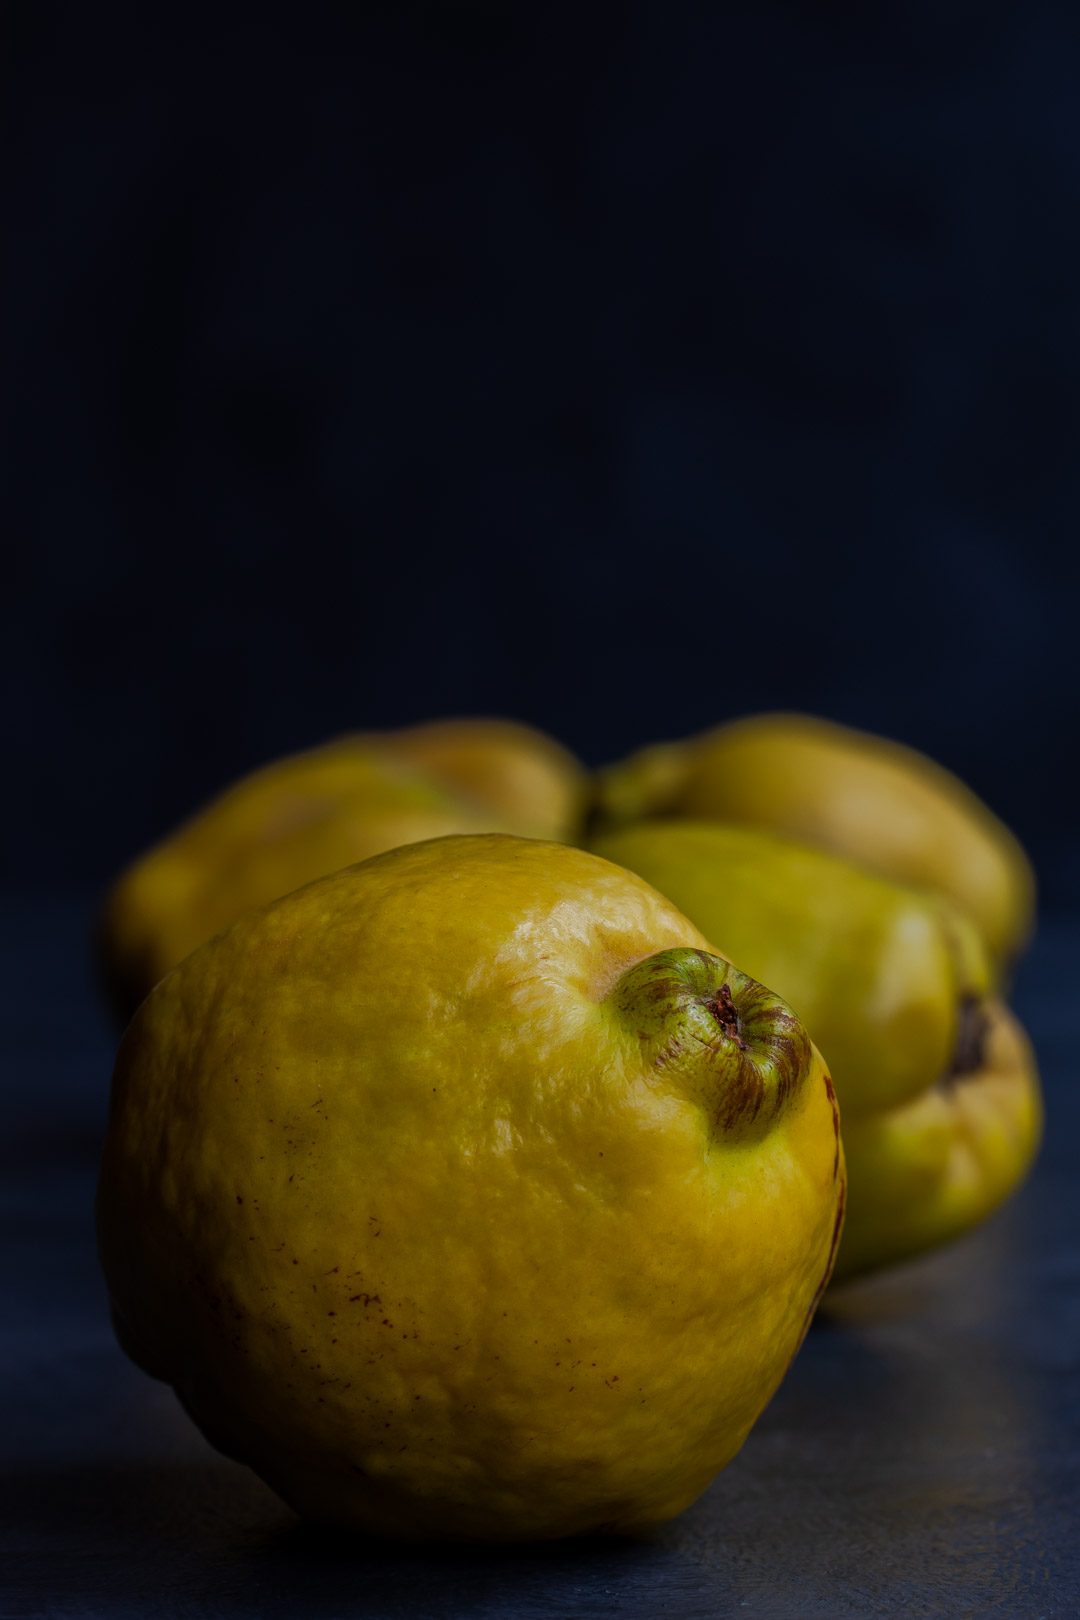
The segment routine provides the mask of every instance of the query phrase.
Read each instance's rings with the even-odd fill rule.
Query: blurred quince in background
[[[248,911],[324,875],[392,848],[452,834],[502,833],[587,846],[644,878],[667,896],[732,963],[789,1001],[830,1064],[839,1093],[851,1170],[850,1217],[836,1272],[838,1280],[916,1254],[961,1233],[989,1214],[1020,1183],[1036,1152],[1042,1122],[1039,1084],[1030,1045],[1001,997],[1006,970],[1030,933],[1035,902],[1032,869],[1015,837],[959,780],[924,756],[893,742],[805,716],[764,715],[723,725],[687,741],[653,746],[589,779],[575,758],[551,738],[513,721],[454,720],[349,736],[266,767],[240,781],[138,861],[116,882],[103,911],[100,939],[114,1005],[125,1018],[168,969]]]
[[[503,832],[560,841],[577,840],[587,796],[586,772],[567,750],[539,731],[508,720],[462,719],[434,722],[401,730],[350,735],[266,766],[236,783],[130,866],[111,889],[100,917],[98,940],[108,994],[119,1021],[124,1022],[158,979],[191,951],[247,911],[327,873],[406,843],[453,834]]]
[[[591,844],[598,853],[643,877],[679,907],[720,951],[789,1002],[823,1051],[838,1090],[849,1173],[848,1215],[835,1275],[837,1280],[906,1258],[956,1236],[986,1217],[1018,1185],[1034,1158],[1041,1126],[1040,1090],[1032,1051],[1015,1018],[994,994],[992,973],[980,935],[969,919],[942,896],[897,884],[838,857],[755,828],[674,820],[646,822],[596,835]]]
[[[511,837],[452,837],[393,850],[255,909],[190,955],[151,992],[129,1025],[118,1056],[98,1201],[101,1251],[122,1344],[147,1371],[169,1382],[214,1444],[257,1470],[301,1515],[387,1534],[508,1540],[649,1527],[683,1510],[739,1448],[799,1346],[833,1265],[843,1212],[844,1162],[832,1085],[806,1031],[781,999],[712,953],[697,928],[640,878],[577,848]]]
[[[1030,862],[1013,834],[959,779],[923,755],[898,743],[809,716],[766,714],[728,723],[688,740],[654,745],[599,773],[596,796],[599,823],[615,825],[659,816],[714,820],[759,827],[844,855],[890,879],[942,892],[966,912],[980,929],[996,971],[1001,974],[1028,939],[1033,924],[1035,884]]]

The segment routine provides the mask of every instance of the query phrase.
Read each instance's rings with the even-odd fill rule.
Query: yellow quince
[[[746,971],[771,985],[788,1001],[828,1059],[840,1099],[849,1174],[848,1216],[835,1272],[837,1280],[913,1255],[955,1237],[988,1215],[1020,1182],[1036,1154],[1042,1118],[1039,1085],[1032,1051],[1016,1019],[992,993],[992,976],[978,931],[943,898],[895,884],[837,857],[752,828],[686,821],[656,821],[599,835],[593,848],[653,883]]]
[[[897,743],[805,715],[765,714],[730,723],[685,741],[652,746],[601,773],[597,788],[598,817],[609,826],[661,816],[756,826],[840,854],[896,881],[939,891],[967,913],[980,929],[998,975],[1026,942],[1032,928],[1035,885],[1030,863],[1014,836],[960,780],[927,757]]]
[[[251,906],[262,904],[324,874],[402,844],[455,833],[500,831],[556,840],[576,838],[585,798],[585,772],[557,742],[526,726],[500,720],[450,720],[389,732],[351,735],[269,765],[243,778],[131,865],[108,894],[99,925],[99,944],[109,996],[122,1022],[168,969]]]
[[[100,1248],[122,1344],[144,1369],[169,1382],[214,1444],[254,1468],[302,1515],[393,1535],[509,1539],[647,1527],[679,1513],[737,1451],[797,1349],[832,1265],[841,1222],[845,1173],[833,1091],[819,1054],[785,1003],[721,959],[670,903],[638,878],[580,849],[498,835],[419,842],[333,874],[241,918],[164,977],[138,1011],[119,1050],[99,1194]]]

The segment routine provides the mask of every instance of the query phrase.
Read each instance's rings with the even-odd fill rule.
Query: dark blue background
[[[1049,903],[1080,891],[1075,857],[1080,356],[1080,14],[1067,4],[864,7],[755,4],[729,7],[319,6],[193,24],[186,10],[38,4],[13,8],[6,100],[5,487],[13,567],[3,636],[4,710],[19,766],[4,803],[3,849],[16,881],[94,884],[239,770],[339,730],[461,711],[513,712],[558,732],[591,762],[761,706],[804,706],[906,738],[963,772],[1037,851]]]

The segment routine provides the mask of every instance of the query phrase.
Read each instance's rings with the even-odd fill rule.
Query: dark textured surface
[[[111,1047],[83,963],[88,907],[47,902],[6,907],[0,940],[4,1073],[0,1239],[0,1616],[95,1617],[438,1617],[587,1620],[589,1616],[817,1616],[1074,1617],[1080,1610],[1080,1389],[1080,1192],[1077,1188],[1074,993],[1080,926],[1048,926],[1019,978],[1018,1004],[1035,1031],[1050,1099],[1047,1143],[1033,1182],[1005,1213],[953,1251],[837,1297],[739,1458],[690,1512],[650,1542],[569,1544],[538,1549],[431,1551],[328,1540],[305,1531],[250,1473],[215,1456],[170,1395],[126,1363],[112,1339],[94,1253],[90,1214]]]

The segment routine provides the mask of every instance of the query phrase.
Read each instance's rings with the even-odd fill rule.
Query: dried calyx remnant
[[[638,962],[621,977],[612,993],[614,1003],[641,1043],[652,1070],[674,1076],[677,1072],[707,1107],[718,1129],[729,1132],[765,1131],[780,1114],[809,1071],[812,1054],[809,1038],[788,1006],[771,992],[724,960],[696,947],[675,947]]]
[[[990,1026],[990,1021],[985,1002],[974,994],[961,997],[958,1007],[957,1035],[950,1067],[945,1079],[951,1081],[974,1073],[983,1067],[986,1059],[986,1048]]]
[[[736,1043],[741,1050],[746,1051],[749,1045],[743,1036],[741,1022],[728,984],[724,982],[720,987],[716,995],[708,1004],[713,1015],[724,1030]]]

